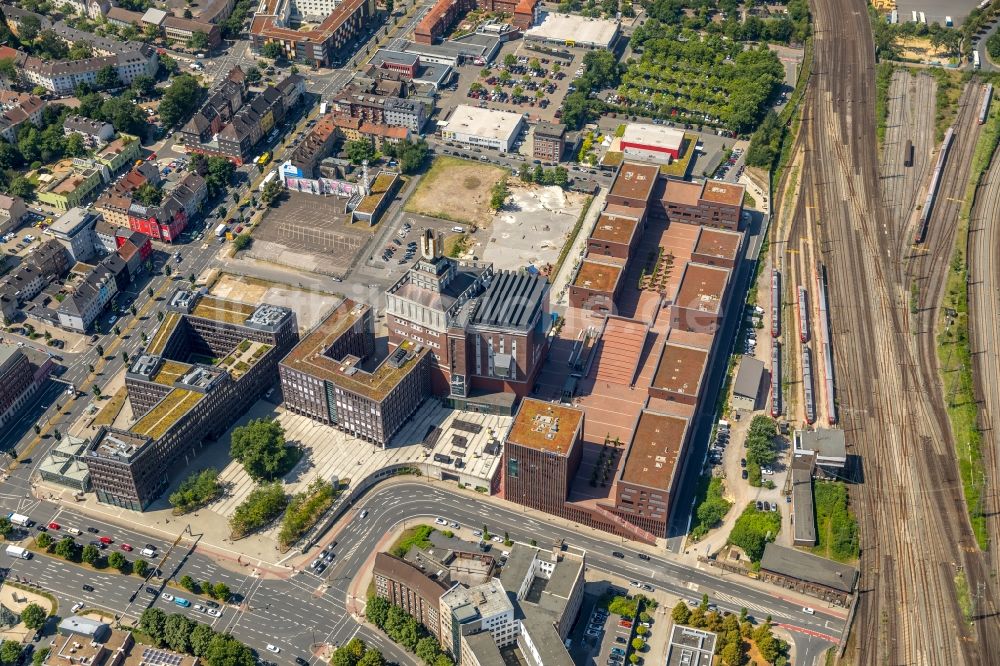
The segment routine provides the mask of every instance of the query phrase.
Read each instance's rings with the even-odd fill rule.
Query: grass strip
[[[560,253],[551,273],[552,279],[555,279],[566,260],[570,251],[574,244],[576,239],[579,234],[593,201],[593,196],[588,196],[583,208]]]
[[[946,404],[956,448],[956,455],[971,525],[979,547],[985,551],[989,545],[989,536],[983,511],[983,497],[986,481],[983,465],[982,434],[978,420],[979,414],[974,388],[973,365],[969,333],[967,248],[969,240],[969,223],[979,184],[991,162],[993,154],[1000,143],[1000,112],[992,110],[974,151],[970,175],[959,217],[953,252],[938,324],[937,352]]]

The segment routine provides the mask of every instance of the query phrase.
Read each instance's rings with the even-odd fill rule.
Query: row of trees
[[[601,114],[605,107],[604,102],[590,96],[603,89],[617,86],[620,79],[621,68],[615,55],[608,51],[589,51],[583,58],[584,73],[573,83],[577,89],[564,97],[562,122],[572,129],[578,129]]]
[[[169,128],[180,124],[190,118],[197,109],[206,90],[195,77],[189,74],[181,74],[173,79],[171,83],[166,89],[157,108],[164,127]]]
[[[399,607],[378,596],[370,596],[367,601],[365,612],[368,619],[391,638],[395,642],[416,655],[428,666],[453,666],[453,660],[442,651],[440,644],[432,634],[412,616]]]
[[[212,467],[199,472],[191,473],[180,485],[176,491],[169,496],[169,502],[174,507],[173,514],[178,515],[191,512],[212,502],[222,494],[223,488],[219,480],[219,472]]]
[[[724,497],[724,486],[721,478],[711,478],[708,482],[703,496],[699,492],[695,518],[690,531],[692,538],[699,539],[707,534],[708,530],[720,524],[733,504]]]
[[[330,661],[331,666],[381,666],[385,665],[385,659],[379,651],[373,648],[369,648],[361,639],[353,638],[347,643],[334,651]]]
[[[750,145],[746,154],[746,163],[751,166],[770,169],[779,155],[784,135],[784,128],[779,117],[773,110],[769,110],[765,115],[761,123],[753,133]]]
[[[491,187],[490,194],[490,207],[495,210],[501,209],[510,195],[507,178],[504,176]]]
[[[289,501],[278,537],[280,544],[284,547],[288,547],[316,523],[323,514],[332,506],[336,496],[336,490],[330,482],[317,478],[305,490],[294,495]]]
[[[743,608],[739,616],[729,613],[721,614],[717,611],[708,611],[708,595],[703,595],[700,605],[693,609],[688,608],[684,601],[679,601],[672,611],[672,619],[678,624],[711,631],[717,633],[716,653],[720,656],[721,662],[727,666],[741,666],[750,662],[748,641],[753,641],[762,657],[769,663],[783,666],[788,663],[788,644],[774,636],[772,620],[769,615],[762,624],[755,627],[748,615],[747,609]]]
[[[181,586],[194,594],[203,594],[215,599],[225,602],[230,598],[231,591],[228,585],[222,582],[212,583],[208,581],[198,582],[188,575],[184,575],[178,581]]]
[[[138,629],[159,647],[168,647],[175,651],[195,656],[208,666],[255,666],[256,661],[252,650],[228,634],[217,633],[210,626],[195,622],[180,614],[172,614],[168,615],[158,608],[148,608],[141,614]]]
[[[547,185],[557,185],[564,188],[568,182],[568,172],[564,167],[558,166],[550,170],[546,170],[539,164],[535,165],[533,169],[526,161],[520,165],[518,173],[520,179],[524,182],[529,183],[533,182],[538,184]]]
[[[133,562],[129,561],[122,552],[115,550],[105,556],[100,548],[92,544],[81,547],[72,537],[67,536],[57,542],[47,533],[41,533],[35,539],[36,545],[57,556],[69,561],[78,563],[82,562],[99,569],[110,567],[124,574],[133,573],[141,577],[145,577],[150,569],[149,563],[142,559],[138,559]]]
[[[206,156],[202,154],[196,153],[191,155],[188,170],[197,173],[205,179],[209,199],[213,198],[223,193],[230,184],[235,171],[235,167],[232,162],[224,157],[216,156]]]
[[[728,538],[728,543],[736,546],[742,549],[754,564],[761,560],[766,544],[775,541],[781,527],[781,514],[777,512],[756,510],[755,504],[751,502],[737,519]]]
[[[280,516],[287,506],[288,499],[279,480],[269,484],[261,485],[254,489],[236,509],[229,522],[233,533],[233,538],[241,538],[268,525]]]

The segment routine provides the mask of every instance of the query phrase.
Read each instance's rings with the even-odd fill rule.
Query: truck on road
[[[11,512],[13,513],[6,514],[11,523],[23,527],[29,527],[34,523],[28,516]]]
[[[215,232],[216,237],[221,238],[225,233],[227,229],[227,225],[223,223],[217,226]]]
[[[13,545],[9,545],[6,549],[6,553],[7,555],[26,560],[31,559],[32,555],[30,551],[25,548]]]

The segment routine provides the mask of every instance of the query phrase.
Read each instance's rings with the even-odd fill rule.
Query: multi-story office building
[[[561,160],[565,145],[566,126],[562,124],[555,124],[544,122],[539,122],[534,126],[533,137],[533,157],[544,162],[559,163]]]
[[[53,237],[65,247],[73,262],[87,262],[93,257],[98,245],[95,233],[95,225],[101,218],[101,214],[84,208],[75,207],[60,216],[46,229],[45,234]]]
[[[663,177],[659,182],[651,200],[649,213],[652,218],[664,218],[672,222],[681,222],[735,230],[740,229],[745,186],[714,180],[708,180],[702,183],[684,181]]]
[[[348,87],[330,99],[331,111],[335,114],[364,120],[372,123],[406,127],[412,132],[420,133],[426,121],[426,108],[420,100],[378,94],[354,87]]]
[[[435,393],[449,395],[455,401],[464,402],[478,393],[509,393],[522,396],[528,393],[544,359],[550,322],[548,310],[548,282],[541,277],[507,271],[494,273],[492,265],[473,262],[459,263],[441,255],[439,239],[429,229],[420,239],[420,260],[386,292],[386,311],[390,345],[398,345],[405,341],[428,346],[432,351],[433,384]]]
[[[463,665],[471,662],[462,654],[469,651],[468,647],[462,649],[467,637],[484,633],[492,639],[495,649],[513,644],[516,640],[517,624],[514,605],[500,581],[495,578],[470,588],[457,583],[440,597],[440,643],[455,657],[458,664]]]
[[[251,24],[250,35],[253,49],[258,52],[265,44],[274,43],[280,44],[287,58],[316,66],[329,67],[338,65],[342,49],[368,25],[376,13],[375,0],[346,0],[336,3],[331,11],[319,25],[309,30],[302,30],[289,24],[292,17],[293,0],[264,0],[255,14]],[[326,0],[309,0],[317,3]]]
[[[626,451],[624,465],[620,466],[619,476],[615,484],[614,511],[625,520],[661,538],[665,537],[671,504],[677,489],[677,476],[683,467],[682,457],[688,450],[687,444],[689,420],[685,418],[643,410],[634,429],[632,439]]]
[[[374,336],[371,309],[366,305],[345,300],[319,325],[308,334],[282,361],[279,369],[286,407],[364,439],[384,446],[420,405],[429,393],[430,371],[427,345],[406,342],[397,346],[379,363],[374,358]]]
[[[572,479],[578,469],[582,455],[582,437],[584,429],[584,411],[530,398],[524,398],[504,445],[503,458],[504,496],[513,502],[552,514],[562,515]]]
[[[14,345],[0,344],[0,428],[3,428],[17,417],[20,410],[37,391],[40,386],[46,381],[53,367],[52,359],[47,359],[39,366],[34,365],[22,351]]]
[[[376,594],[393,604],[400,607],[422,624],[437,638],[440,632],[440,600],[447,588],[437,580],[427,575],[418,567],[403,559],[383,551],[376,554],[373,569],[373,575]]]
[[[275,380],[277,363],[298,340],[295,314],[286,308],[267,304],[253,306],[181,290],[174,293],[168,304],[168,313],[142,354],[134,360],[126,375],[126,388],[137,420],[126,430],[102,429],[93,439],[85,457],[99,501],[141,511],[167,487],[171,477],[189,461],[203,442],[220,436]],[[218,360],[210,365],[201,359]]]

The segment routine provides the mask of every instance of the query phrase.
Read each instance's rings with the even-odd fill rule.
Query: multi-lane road
[[[548,547],[561,541],[587,551],[588,568],[624,580],[637,580],[681,598],[699,598],[704,592],[723,609],[737,612],[745,606],[758,619],[770,614],[776,622],[793,632],[799,663],[808,663],[830,645],[825,637],[838,638],[844,626],[844,610],[817,607],[815,615],[804,612],[801,605],[774,592],[745,584],[737,577],[725,577],[655,557],[651,564],[638,559],[639,552],[626,544],[611,544],[603,536],[586,533],[469,495],[455,493],[425,483],[409,481],[383,485],[361,500],[336,537],[335,560],[323,577],[301,571],[285,579],[256,578],[248,566],[237,572],[221,566],[196,548],[189,552],[193,539],[187,535],[160,567],[165,577],[187,574],[200,581],[225,582],[236,595],[237,605],[226,605],[219,620],[190,608],[184,609],[147,593],[136,576],[85,572],[76,565],[45,556],[11,561],[11,573],[54,591],[63,605],[80,601],[135,618],[151,603],[169,612],[182,612],[221,631],[228,631],[259,651],[269,642],[283,649],[277,660],[289,663],[296,656],[307,656],[314,643],[342,644],[356,634],[378,645],[389,658],[407,664],[411,659],[355,621],[347,609],[351,583],[383,536],[404,522],[441,515],[470,529],[486,525],[495,533],[507,532],[513,540]],[[153,544],[162,552],[168,552],[170,541],[154,538],[73,513],[72,509],[9,495],[0,495],[0,508],[27,512],[40,523],[54,520],[64,527],[96,527],[116,540],[112,548],[127,540],[132,545]],[[92,594],[81,590],[84,581],[96,588]],[[611,556],[614,549],[625,554],[624,560]],[[364,519],[356,511],[362,507],[369,511]],[[170,588],[171,594],[185,594]]]

